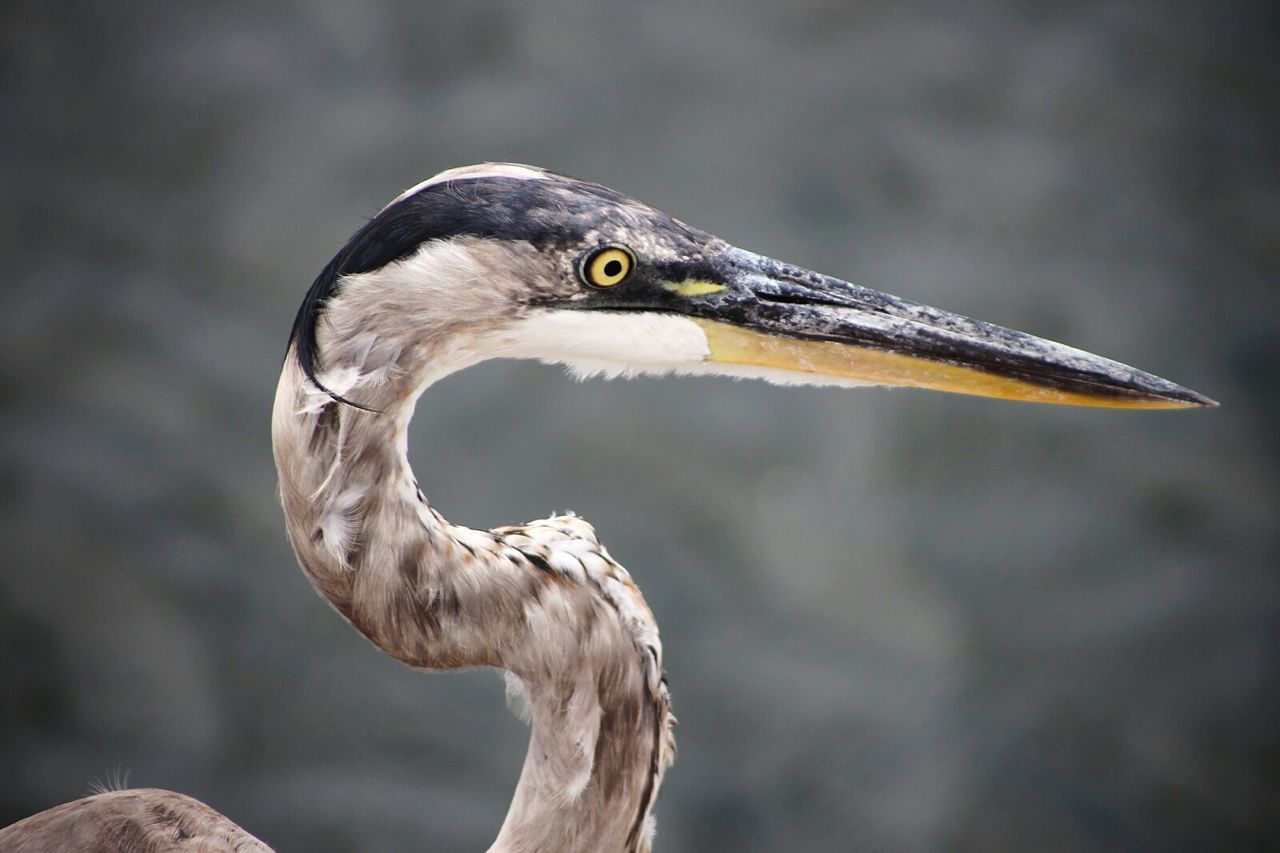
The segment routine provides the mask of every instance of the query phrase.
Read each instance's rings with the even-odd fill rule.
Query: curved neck
[[[477,358],[453,346],[446,334],[409,341],[343,338],[340,317],[324,347],[329,387],[380,410],[363,411],[336,402],[303,377],[291,347],[280,378],[273,417],[273,444],[289,537],[304,573],[338,612],[385,653],[423,670],[492,665],[507,670],[509,691],[524,700],[532,730],[529,750],[508,816],[492,849],[505,851],[648,850],[652,804],[675,747],[656,624],[637,587],[596,540],[591,526],[576,517],[552,518],[522,526],[477,531],[450,524],[426,502],[407,462],[406,430],[419,394],[431,380]],[[385,352],[396,352],[399,361],[384,360]]]

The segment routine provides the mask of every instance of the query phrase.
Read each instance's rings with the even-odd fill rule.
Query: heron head
[[[720,374],[792,384],[908,386],[1018,400],[1127,408],[1181,408],[1216,405],[1200,394],[1126,365],[1024,333],[955,315],[748,252],[605,187],[525,166],[486,164],[447,171],[403,193],[360,230],[317,278],[295,321],[292,340],[304,372],[317,383],[322,357],[322,316],[362,353],[384,349],[378,360],[392,361],[406,349],[404,333],[427,328],[436,339],[450,339],[459,365],[492,357],[533,358],[566,364],[579,375],[659,373]]]

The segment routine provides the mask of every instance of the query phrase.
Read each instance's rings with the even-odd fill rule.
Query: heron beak
[[[685,297],[685,316],[691,316],[707,336],[711,362],[780,370],[821,381],[822,376],[866,384],[915,387],[980,396],[1047,403],[1118,408],[1168,409],[1216,406],[1215,401],[1181,386],[1117,362],[1024,333],[934,309],[737,249],[723,255],[715,276],[726,284],[690,280],[668,288]]]

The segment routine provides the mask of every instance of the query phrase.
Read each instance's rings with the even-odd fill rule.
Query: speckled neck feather
[[[429,670],[489,666],[506,669],[509,691],[521,702],[532,727],[530,746],[508,816],[492,849],[504,851],[649,850],[652,834],[652,808],[663,775],[675,752],[657,626],[637,586],[597,540],[591,525],[572,515],[480,532],[451,524],[427,503],[407,461],[406,429],[419,395],[432,381],[486,357],[483,341],[506,341],[504,329],[467,326],[464,345],[456,318],[486,315],[477,305],[458,304],[502,289],[481,287],[462,295],[434,284],[483,271],[460,269],[478,257],[439,246],[427,267],[353,277],[327,306],[317,344],[324,357],[323,383],[337,393],[368,405],[366,411],[339,403],[307,378],[292,347],[283,367],[274,408],[273,441],[288,532],[299,562],[315,587],[344,618],[382,650],[411,666]],[[370,317],[398,317],[399,322],[381,322],[376,338],[365,332]]]

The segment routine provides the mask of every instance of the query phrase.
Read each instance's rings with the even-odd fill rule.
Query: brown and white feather
[[[507,670],[509,690],[525,703],[532,730],[529,749],[509,813],[492,850],[649,850],[654,798],[675,747],[657,623],[633,580],[598,541],[590,524],[571,514],[487,531],[452,525],[427,503],[408,464],[406,430],[418,397],[431,382],[508,347],[514,335],[500,319],[486,325],[469,320],[463,336],[454,318],[515,318],[516,283],[547,278],[531,266],[546,262],[517,248],[438,244],[391,269],[349,278],[325,314],[320,331],[325,386],[376,411],[364,411],[335,401],[304,377],[295,358],[286,358],[275,404],[273,438],[288,531],[300,564],[316,588],[342,616],[383,651],[416,668],[431,670],[492,665]],[[458,287],[467,280],[485,281],[486,287]]]

